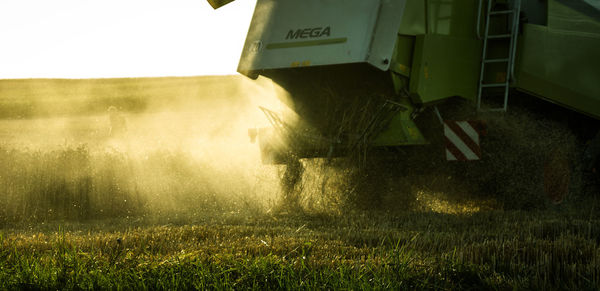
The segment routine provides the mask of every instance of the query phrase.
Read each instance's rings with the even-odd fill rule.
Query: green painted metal
[[[398,34],[402,35],[406,35],[413,36],[425,34],[425,22],[424,18],[425,12],[425,4],[423,0],[408,0],[405,6],[405,10],[400,27],[399,28]]]
[[[398,35],[391,62],[390,69],[392,80],[396,94],[401,94],[403,91],[408,89],[408,82],[410,75],[413,57],[413,52],[416,37],[405,35]]]
[[[590,7],[585,1],[568,1],[571,7],[565,5],[555,0],[548,0],[548,18],[547,26],[552,29],[554,29],[596,34],[600,33],[600,21],[589,16],[582,14],[588,10],[594,10],[594,7]]]
[[[396,93],[409,88],[413,102],[425,105],[434,104],[454,95],[473,101],[476,95],[477,74],[481,55],[481,42],[474,37],[475,20],[477,16],[476,1],[426,1],[408,0],[405,8],[406,14],[403,18],[390,69]],[[550,101],[600,119],[600,22],[554,0],[547,2],[547,17],[539,17],[539,7],[532,5],[526,6],[536,11],[526,11],[540,21],[547,20],[547,25],[525,24],[523,33],[518,42],[516,71],[517,81],[513,87]],[[507,77],[503,64],[490,64],[484,78],[489,83],[503,82]],[[505,46],[499,41],[489,47],[488,58],[507,58]],[[502,28],[508,24],[499,22],[491,25]]]
[[[391,120],[387,127],[370,143],[374,146],[389,146],[412,145],[421,145],[429,143],[425,138],[412,119],[411,114],[413,111],[412,107],[408,107],[410,104],[406,102],[406,106],[410,109],[396,114]]]
[[[474,39],[453,37],[449,36],[429,34],[416,37],[409,89],[414,102],[426,104],[433,103],[454,96],[459,96],[472,101],[476,98],[479,67],[479,56],[481,52],[481,41]]]
[[[415,37],[411,36],[403,35],[398,35],[397,39],[396,44],[392,58],[392,63],[390,67],[390,70],[395,73],[406,77],[410,77],[410,69],[412,65],[413,53],[415,41]]]
[[[476,39],[475,30],[477,15],[477,0],[408,0],[405,7],[405,14],[402,19],[390,68],[395,89],[397,93],[407,90],[411,93],[413,102],[420,104],[431,104],[453,96],[458,96],[471,100],[476,99],[477,85],[477,78],[479,70],[479,58],[481,51],[481,41]]]
[[[208,3],[215,9],[217,9],[231,2],[236,1],[234,0],[207,0]]]
[[[477,0],[408,0],[405,7],[405,12],[398,33],[402,35],[408,35],[437,34],[457,37],[474,38],[477,12]],[[425,15],[426,11],[428,16],[425,22]]]
[[[538,25],[526,24],[521,38],[519,42],[519,49],[517,53],[516,76],[517,81],[516,88],[542,98],[596,118],[600,118],[600,34],[559,29]]]

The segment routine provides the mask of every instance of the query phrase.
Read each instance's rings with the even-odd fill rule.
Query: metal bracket
[[[439,110],[437,106],[434,106],[433,108],[435,113],[438,118],[439,122],[443,125],[444,123],[443,119]]]
[[[479,0],[477,12],[477,17],[476,32],[477,38],[481,40],[482,39],[480,31],[481,21],[481,12],[482,4],[483,0]]]

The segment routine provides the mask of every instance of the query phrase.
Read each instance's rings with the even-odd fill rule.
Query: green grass
[[[588,213],[565,211],[525,212],[487,212],[468,215],[448,215],[420,212],[407,212],[394,215],[354,213],[341,217],[320,215],[290,216],[241,216],[193,218],[189,217],[176,222],[140,220],[107,220],[84,223],[55,223],[5,229],[0,240],[0,289],[38,288],[49,289],[132,289],[214,288],[257,289],[271,288],[396,289],[596,289],[600,279],[600,249],[598,245],[600,234],[598,219]]]

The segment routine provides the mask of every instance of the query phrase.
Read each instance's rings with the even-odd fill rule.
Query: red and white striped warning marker
[[[481,122],[477,121],[444,121],[444,130],[446,149],[446,159],[449,161],[462,161],[481,160],[480,136],[479,131],[481,127]]]

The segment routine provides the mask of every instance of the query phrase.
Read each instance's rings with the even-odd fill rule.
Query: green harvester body
[[[509,89],[516,89],[600,120],[600,4],[593,0],[570,1],[548,0],[320,0],[258,0],[238,69],[240,73],[254,79],[260,75],[270,78],[291,94],[285,101],[314,132],[311,136],[321,136],[298,143],[301,147],[314,148],[318,155],[296,154],[299,158],[309,156],[331,156],[336,150],[316,150],[336,147],[341,155],[358,140],[366,141],[373,146],[418,145],[428,143],[413,119],[422,111],[456,96],[471,102],[475,111],[498,110],[505,111]],[[344,136],[333,123],[343,123],[345,117],[357,119],[358,114],[348,115],[348,107],[367,108],[369,98],[383,95],[387,100],[383,117],[372,120],[386,123],[367,138],[366,133],[352,132]],[[284,120],[276,119],[275,131],[290,132]],[[274,148],[272,139],[279,134],[270,134],[269,138],[259,139],[270,151]],[[499,108],[489,101],[488,95],[500,95]],[[267,162],[282,162],[284,158],[270,157]],[[285,138],[278,144],[285,144],[290,141]],[[355,125],[351,121],[345,130]],[[295,150],[299,153],[311,151]],[[357,98],[365,103],[356,102]]]

